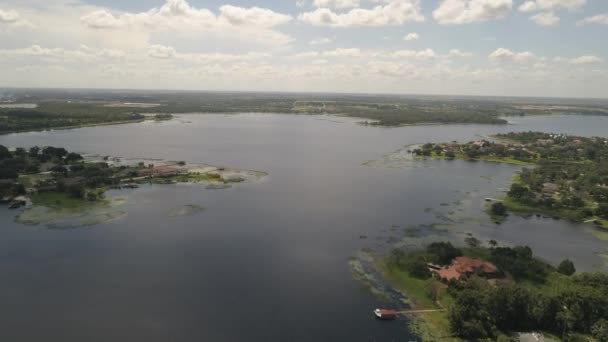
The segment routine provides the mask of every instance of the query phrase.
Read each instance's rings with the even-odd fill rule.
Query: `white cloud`
[[[322,56],[327,57],[360,57],[362,56],[362,52],[360,49],[356,48],[340,48],[322,53]]]
[[[499,48],[493,52],[489,56],[490,60],[503,63],[506,62],[527,62],[535,58],[534,54],[530,52],[514,52],[508,49],[504,48]]]
[[[379,5],[371,9],[354,8],[345,13],[336,13],[330,9],[326,8],[319,8],[313,11],[300,14],[299,20],[317,26],[345,27],[368,26],[376,27],[381,26],[401,25],[409,21],[420,22],[424,21],[424,17],[421,12],[420,4],[420,0],[388,0],[387,4]]]
[[[16,23],[20,18],[19,14],[14,10],[9,10],[7,11],[0,9],[0,23]]]
[[[86,25],[92,28],[102,29],[109,28],[117,28],[125,26],[124,22],[114,16],[113,14],[106,10],[98,10],[82,17],[81,16],[81,21]]]
[[[165,59],[172,58],[175,56],[176,52],[175,48],[159,45],[151,45],[148,51],[148,56],[153,57],[151,58]]]
[[[462,51],[458,49],[451,49],[448,54],[448,57],[472,57],[473,55],[472,53],[464,51]]]
[[[134,13],[128,12],[111,12],[106,9],[99,9],[82,16],[81,20],[84,25],[90,28],[99,30],[108,29],[133,32],[143,32],[147,34],[154,32],[164,32],[178,37],[200,35],[218,37],[222,40],[227,37],[243,41],[269,45],[284,45],[292,41],[290,37],[273,29],[277,26],[290,22],[293,18],[288,15],[275,12],[271,10],[257,7],[246,8],[228,5],[220,6],[218,15],[205,8],[196,8],[192,6],[185,0],[167,0],[162,6],[143,12]]]
[[[606,14],[599,14],[594,16],[588,17],[585,18],[577,23],[578,26],[586,25],[587,24],[591,24],[608,25],[608,13],[604,13]]]
[[[309,42],[310,45],[319,45],[328,44],[334,41],[334,39],[332,38],[324,37],[321,37],[314,39]]]
[[[552,12],[542,12],[530,17],[530,19],[538,25],[547,27],[550,26],[555,26],[559,24],[561,19]]]
[[[535,1],[527,1],[518,7],[519,11],[527,13],[535,11],[538,7]]]
[[[400,50],[389,54],[390,57],[395,58],[407,58],[428,59],[432,59],[436,57],[437,56],[435,52],[431,49],[427,49],[423,50]]]
[[[34,28],[34,25],[28,21],[24,20],[19,13],[15,10],[6,10],[0,9],[0,25],[6,25],[10,27],[17,27]]]
[[[358,7],[359,5],[359,0],[314,0],[313,5],[319,8],[331,8],[340,9]]]
[[[586,0],[529,0],[519,6],[519,10],[523,12],[531,12],[537,10],[549,11],[565,9],[566,10],[573,10],[578,9],[582,7],[586,4]]]
[[[594,64],[599,63],[603,60],[595,56],[589,55],[586,56],[582,56],[575,58],[572,59],[568,61],[570,64],[579,65]]]
[[[274,12],[274,11],[257,7],[247,8],[238,7],[229,5],[220,6],[221,18],[225,19],[233,25],[240,26],[248,26],[270,28],[287,23],[292,20],[291,16]]]
[[[408,41],[414,41],[419,40],[419,34],[417,33],[408,33],[403,39],[403,40]]]
[[[513,4],[513,0],[443,0],[437,9],[433,11],[433,18],[441,24],[466,24],[476,22],[501,19],[511,12]]]

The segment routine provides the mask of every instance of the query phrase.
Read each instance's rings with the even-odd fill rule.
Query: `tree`
[[[432,277],[426,262],[422,257],[418,257],[413,260],[409,261],[406,265],[407,270],[411,276],[422,279],[426,279]]]
[[[452,151],[447,151],[445,154],[445,155],[447,158],[447,159],[451,160],[455,159],[456,156],[454,152]]]
[[[487,242],[489,243],[491,247],[495,247],[499,244],[498,243],[496,240],[492,239]]]
[[[491,205],[491,211],[492,215],[501,216],[506,216],[507,212],[507,210],[505,206],[502,202],[496,202]]]
[[[462,251],[456,248],[449,242],[434,242],[427,246],[427,253],[431,254],[435,262],[444,265],[450,264],[455,257],[462,256]]]
[[[599,205],[596,211],[596,215],[600,216],[604,218],[608,218],[608,204],[603,203]]]
[[[518,183],[513,183],[511,186],[510,190],[508,193],[508,195],[516,199],[519,199],[525,196],[529,190],[524,186]]]
[[[65,158],[65,160],[67,163],[83,160],[83,157],[79,154],[71,152],[70,154],[69,152]]]
[[[68,186],[67,191],[72,197],[80,199],[84,198],[85,194],[85,189],[82,185],[76,184]]]
[[[8,159],[12,158],[12,154],[11,153],[8,149],[8,148],[2,145],[0,145],[0,160],[4,159]]]
[[[481,241],[474,237],[470,236],[466,238],[465,237],[465,242],[469,247],[476,248],[480,246],[481,245]]]
[[[608,321],[605,319],[600,319],[592,326],[591,331],[593,337],[598,341],[608,341]]]
[[[35,158],[39,155],[40,149],[40,148],[36,146],[29,148],[29,152],[28,152],[30,157]]]
[[[575,273],[576,271],[575,267],[572,261],[568,259],[565,259],[559,264],[558,268],[558,272],[563,274],[569,276]]]

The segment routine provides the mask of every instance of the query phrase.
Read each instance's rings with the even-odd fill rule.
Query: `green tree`
[[[466,238],[465,239],[465,243],[470,247],[475,248],[480,247],[481,243],[481,241],[474,237],[470,236]]]
[[[596,210],[596,215],[600,216],[604,218],[608,218],[608,204],[604,203],[601,203]]]
[[[569,276],[575,273],[576,271],[575,267],[572,261],[568,259],[564,259],[559,265],[557,271],[565,275]]]
[[[591,331],[592,336],[599,342],[603,342],[608,341],[608,320],[604,319],[600,319],[592,326]]]
[[[410,275],[417,278],[424,279],[430,278],[431,274],[428,268],[427,263],[422,257],[417,257],[410,261],[406,264],[406,268]]]
[[[449,242],[435,242],[428,245],[426,249],[431,256],[434,260],[433,261],[439,264],[444,265],[450,264],[455,257],[462,256],[462,251],[455,247]]]
[[[83,160],[83,157],[79,154],[71,152],[66,155],[65,160],[68,163],[74,162],[78,161]]]
[[[2,145],[0,145],[0,160],[4,159],[8,159],[12,158],[12,154],[11,153],[8,149],[8,148]]]

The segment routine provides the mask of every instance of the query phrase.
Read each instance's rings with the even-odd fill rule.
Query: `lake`
[[[403,321],[383,322],[373,319],[372,309],[393,304],[380,302],[353,279],[347,262],[363,248],[382,253],[397,245],[412,246],[436,237],[460,242],[470,233],[482,240],[494,239],[504,244],[529,244],[539,256],[554,263],[570,257],[579,270],[603,269],[607,243],[599,239],[591,226],[537,217],[525,218],[513,215],[502,225],[495,225],[483,214],[484,198],[499,196],[519,167],[488,163],[457,161],[409,161],[402,157],[408,145],[428,142],[467,141],[492,133],[535,130],[582,135],[605,135],[608,117],[569,116],[510,118],[510,126],[471,125],[415,126],[395,128],[362,127],[349,118],[268,114],[182,115],[172,121],[1,135],[0,144],[11,146],[62,146],[72,151],[121,157],[178,160],[269,172],[261,182],[235,185],[232,189],[211,190],[195,185],[146,186],[127,192],[111,192],[109,196],[127,196],[127,216],[95,226],[72,229],[51,229],[14,223],[16,212],[0,208],[0,341],[11,341],[193,341],[416,341]],[[172,217],[171,209],[189,204],[207,208],[197,215]]]

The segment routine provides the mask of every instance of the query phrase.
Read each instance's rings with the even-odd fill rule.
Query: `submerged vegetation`
[[[461,144],[456,143],[442,144],[426,144],[412,153],[423,158],[457,159],[491,161],[534,166],[524,168],[516,178],[503,202],[492,205],[491,212],[496,217],[504,216],[506,210],[536,214],[540,214],[583,222],[594,222],[608,228],[608,139],[595,137],[591,138],[534,132],[500,134],[495,137],[504,142],[494,142],[483,140]]]

